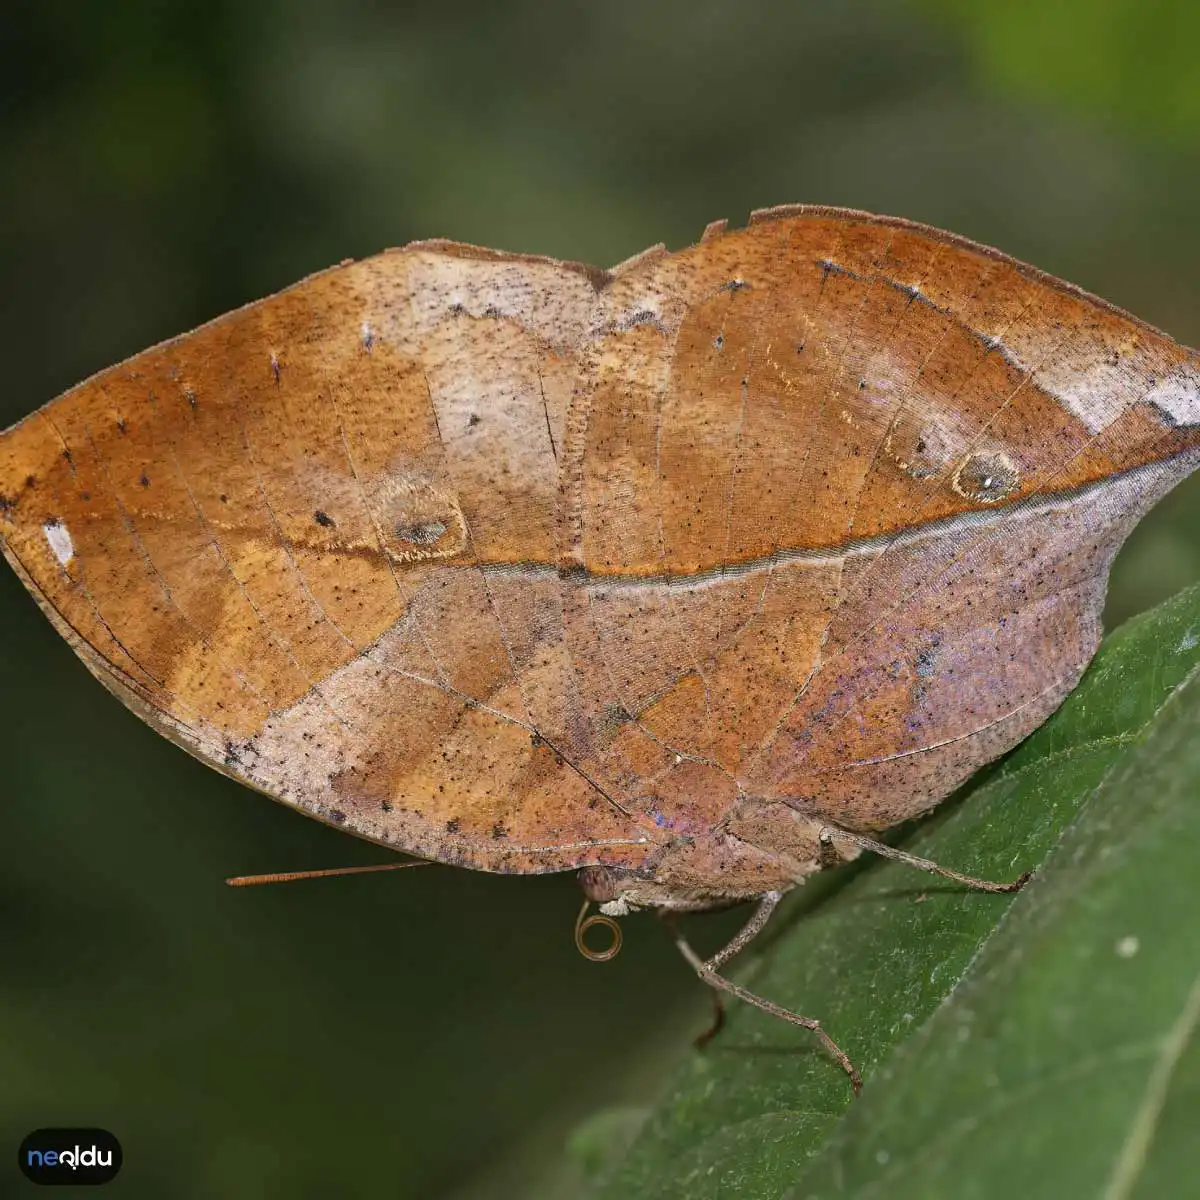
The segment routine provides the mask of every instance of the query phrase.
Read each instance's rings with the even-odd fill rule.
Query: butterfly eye
[[[620,892],[617,873],[605,866],[588,866],[580,869],[577,878],[581,888],[589,902],[604,903],[616,899]]]

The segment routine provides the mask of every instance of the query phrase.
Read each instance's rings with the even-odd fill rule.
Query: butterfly
[[[687,250],[651,249],[610,270],[440,241],[421,242],[318,274],[93,376],[0,435],[0,543],[10,565],[98,680],[161,733],[229,776],[352,834],[428,860],[509,874],[574,870],[606,920],[642,908],[674,913],[757,899],[755,915],[729,948],[707,961],[679,945],[704,980],[818,1032],[858,1088],[855,1068],[814,1020],[790,1013],[726,981],[719,968],[763,926],[781,895],[812,873],[871,849],[907,859],[871,836],[925,812],[1045,720],[1075,685],[1096,648],[1113,555],[1142,514],[1200,463],[1200,378],[1196,354],[1113,306],[993,250],[908,221],[799,205],[758,211],[743,230],[716,222]]]

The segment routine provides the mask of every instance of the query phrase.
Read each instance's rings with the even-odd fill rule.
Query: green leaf
[[[878,862],[805,889],[776,920],[775,940],[732,971],[739,983],[822,1022],[866,1076],[863,1098],[852,1104],[847,1078],[801,1031],[743,1005],[731,1011],[728,1028],[708,1051],[690,1057],[620,1166],[596,1188],[598,1197],[877,1197],[881,1198],[1102,1197],[1107,1200],[1188,1195],[1200,1171],[1196,1119],[1200,1104],[1200,927],[1197,923],[1200,873],[1200,685],[1200,589],[1191,589],[1109,637],[1081,684],[1052,719],[904,843],[907,849],[973,874],[1000,879],[1040,865],[1034,880],[1017,896],[970,893],[891,862]]]

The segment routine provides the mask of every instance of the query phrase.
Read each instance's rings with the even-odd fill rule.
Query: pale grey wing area
[[[754,794],[781,799],[857,830],[880,830],[926,811],[981,765],[1015,745],[1047,718],[1074,687],[1100,643],[1102,611],[1112,559],[1133,527],[1161,497],[1200,464],[1196,449],[1065,496],[1027,501],[1000,513],[970,513],[920,530],[880,548],[865,546],[846,555],[846,598],[832,622],[817,671],[779,723],[745,781]]]

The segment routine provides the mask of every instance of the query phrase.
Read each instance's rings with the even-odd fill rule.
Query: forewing
[[[145,718],[212,765],[323,820],[415,853],[493,870],[551,870],[619,855],[634,862],[647,839],[636,821],[557,746],[561,731],[586,718],[564,684],[563,607],[553,560],[559,462],[581,328],[594,301],[597,275],[579,267],[428,243],[334,269],[106,371],[45,407],[0,437],[0,530],[8,559],[94,673]]]

